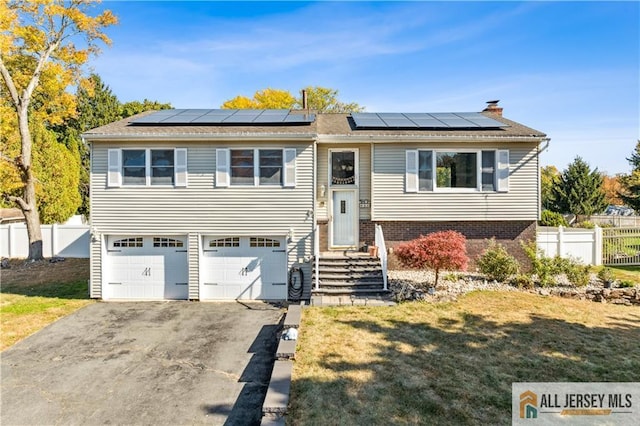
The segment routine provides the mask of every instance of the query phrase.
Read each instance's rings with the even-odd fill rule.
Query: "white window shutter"
[[[107,187],[119,187],[122,185],[121,164],[122,154],[120,149],[108,149],[108,168]]]
[[[218,187],[228,187],[230,184],[230,149],[216,149],[216,178],[215,185]]]
[[[175,179],[174,179],[176,187],[186,187],[187,185],[188,174],[187,173],[187,149],[183,148],[176,148],[174,152],[174,158],[175,162],[174,167]]]
[[[409,193],[413,193],[418,192],[418,161],[419,159],[418,150],[406,150],[406,168],[405,187],[405,191]]]
[[[510,161],[509,156],[509,150],[497,150],[497,173],[496,177],[497,185],[497,192],[508,192],[509,188]]]
[[[295,148],[288,149],[284,149],[284,154],[283,156],[284,162],[283,173],[284,171],[283,186],[286,187],[296,187],[296,158],[297,152]]]

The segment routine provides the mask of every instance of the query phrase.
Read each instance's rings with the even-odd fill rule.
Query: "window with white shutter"
[[[121,164],[121,149],[108,149],[108,168],[107,187],[119,187],[122,185]]]
[[[187,149],[183,148],[176,148],[175,151],[175,187],[186,187],[188,178],[187,165]]]
[[[218,187],[228,187],[230,183],[230,177],[229,168],[230,170],[229,158],[230,154],[229,149],[216,149],[216,176],[215,185]]]
[[[418,192],[418,150],[406,150],[406,165],[405,188],[405,192],[411,193]]]
[[[497,153],[498,164],[497,171],[497,192],[508,192],[509,188],[510,161],[509,156],[509,150],[498,150]]]
[[[290,149],[284,149],[284,178],[283,183],[285,187],[296,187],[296,157],[297,153],[295,147]]]

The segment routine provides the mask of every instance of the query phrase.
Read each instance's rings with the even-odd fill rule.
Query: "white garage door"
[[[287,296],[287,285],[286,250],[285,238],[275,237],[205,237],[203,243],[203,255],[201,269],[201,287],[200,298],[204,300],[233,300],[238,299],[285,300]]]
[[[161,236],[148,237],[132,236],[109,236],[103,288],[103,299],[151,299],[155,300],[174,299],[188,299],[187,239],[185,236],[173,236],[169,237]]]

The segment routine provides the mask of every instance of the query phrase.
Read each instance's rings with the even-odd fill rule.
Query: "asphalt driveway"
[[[246,425],[260,424],[262,404],[270,376],[276,344],[276,332],[283,310],[268,304],[207,303],[195,302],[134,302],[128,303],[95,303],[62,319],[1,353],[1,406],[0,423],[4,425],[77,424],[152,424],[157,425],[212,424]]]

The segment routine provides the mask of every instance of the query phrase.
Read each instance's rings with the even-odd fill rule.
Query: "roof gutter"
[[[355,136],[347,135],[331,135],[329,136],[319,135],[317,139],[319,143],[337,143],[341,142],[360,143],[378,143],[401,142],[450,142],[454,141],[459,142],[535,142],[540,143],[547,139],[544,135],[538,136],[533,135],[527,136],[497,136],[461,135],[457,134],[448,136],[438,135],[368,135],[370,136],[360,135]]]
[[[238,141],[245,141],[250,140],[271,142],[272,141],[304,141],[313,142],[316,138],[316,134],[261,134],[255,133],[201,134],[104,134],[85,134],[80,136],[88,141],[129,141],[133,142],[146,141],[207,141],[211,140]]]

